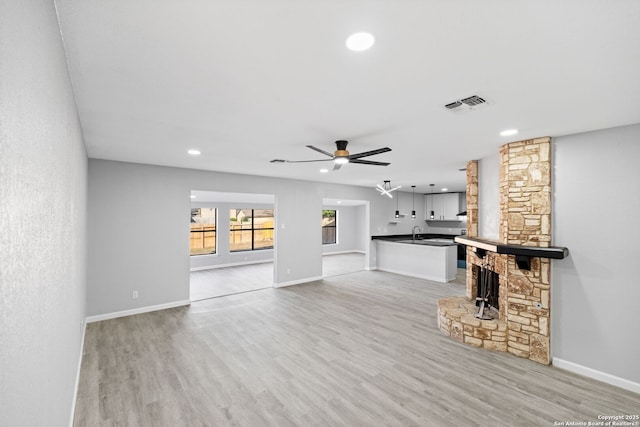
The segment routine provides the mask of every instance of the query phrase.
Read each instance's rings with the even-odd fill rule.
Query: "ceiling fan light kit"
[[[339,156],[341,157],[335,157],[334,162],[338,164],[344,164],[349,163],[349,161],[348,157],[344,156]]]

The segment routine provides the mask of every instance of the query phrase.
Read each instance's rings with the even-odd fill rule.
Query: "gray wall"
[[[640,351],[640,322],[637,317],[640,300],[640,285],[635,247],[640,239],[640,229],[636,226],[640,205],[640,169],[637,164],[640,157],[640,124],[556,138],[553,143],[553,236],[554,244],[569,247],[570,255],[567,259],[554,261],[552,265],[552,351],[553,357],[640,384],[640,369],[637,364]]]
[[[273,209],[274,205],[270,204],[250,203],[191,203],[191,207],[205,207],[216,208],[218,217],[216,254],[208,255],[199,255],[190,257],[190,268],[193,270],[223,266],[263,262],[273,260],[274,252],[272,249],[266,249],[254,251],[233,252],[229,252],[229,213],[230,209]]]
[[[69,426],[74,404],[76,377],[80,361],[82,344],[82,323],[85,316],[86,190],[87,162],[53,2],[49,0],[1,1],[0,8],[0,328],[0,423],[4,426]]]
[[[365,234],[365,210],[364,206],[359,206],[323,205],[322,209],[338,210],[337,234],[337,244],[322,245],[322,253],[326,254],[342,252],[353,252],[355,251],[364,252],[366,248],[364,244]]]
[[[189,211],[191,204],[190,189],[243,193],[274,194],[276,215],[276,247],[274,251],[275,285],[280,286],[312,280],[322,276],[322,254],[320,216],[323,198],[371,201],[369,232],[373,234],[411,233],[411,226],[424,221],[406,219],[400,224],[390,225],[396,201],[382,196],[372,188],[183,169],[90,159],[89,164],[89,232],[87,310],[89,317],[189,300]],[[375,246],[370,243],[368,248],[370,259],[366,266],[375,265]],[[403,211],[410,211],[411,201],[410,195],[404,194]],[[138,290],[139,299],[131,299],[133,290]],[[154,215],[145,215],[151,208]],[[424,215],[422,208],[417,214]]]

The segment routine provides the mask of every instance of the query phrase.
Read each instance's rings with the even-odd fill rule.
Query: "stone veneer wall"
[[[438,321],[441,331],[446,335],[471,345],[500,351],[504,351],[545,364],[550,364],[550,260],[542,258],[531,258],[531,270],[521,270],[516,266],[515,256],[487,253],[487,261],[500,276],[500,319],[482,320],[474,318],[477,274],[473,266],[484,263],[469,246],[467,252],[467,277],[466,298],[456,297],[440,300],[438,304]],[[543,247],[549,247],[551,240],[550,229],[551,185],[550,138],[546,137],[506,144],[500,148],[500,241],[504,243]],[[470,161],[467,166],[467,234],[471,237],[478,237],[478,161]]]

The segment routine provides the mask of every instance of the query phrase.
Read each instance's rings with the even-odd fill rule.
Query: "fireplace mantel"
[[[558,259],[562,259],[568,256],[568,248],[564,247],[537,247],[521,245],[506,244],[494,240],[470,237],[466,236],[456,236],[453,240],[457,243],[463,244],[475,248],[478,255],[482,258],[486,251],[502,254],[511,255],[515,255],[517,264],[520,269],[526,270],[530,270],[530,257],[536,257]]]

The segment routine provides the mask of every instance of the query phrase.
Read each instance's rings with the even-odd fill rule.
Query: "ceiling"
[[[558,136],[640,122],[640,2],[633,0],[494,1],[308,0],[290,1],[238,0],[234,1],[172,0],[56,0],[63,38],[89,157],[152,164],[374,187],[385,179],[404,187],[417,185],[416,192],[430,192],[429,182],[453,191],[464,190],[466,161],[496,154],[498,146],[508,142],[540,136]],[[387,146],[394,150],[366,159],[392,163],[387,167],[347,164],[339,170],[320,175],[319,170],[330,163],[271,164],[270,159],[323,159],[323,155],[304,147],[310,144],[332,153],[335,139],[348,139],[351,154]],[[370,31],[377,40],[370,50],[355,53],[344,48],[346,36],[359,31]],[[489,102],[473,111],[452,112],[443,105],[473,95],[481,96]],[[519,128],[517,136],[500,137],[500,130]],[[189,156],[186,150],[194,148],[203,152],[199,157]]]

